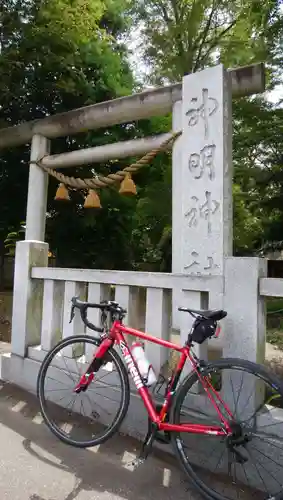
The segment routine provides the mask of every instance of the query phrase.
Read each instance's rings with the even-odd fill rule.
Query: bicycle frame
[[[222,405],[229,416],[233,419],[233,415],[216,390],[212,386],[207,378],[202,376],[198,369],[197,363],[190,352],[192,346],[186,345],[183,347],[168,341],[157,338],[135,329],[125,326],[119,321],[115,319],[107,337],[104,337],[87,371],[81,378],[74,391],[85,390],[95,377],[95,373],[100,368],[103,363],[103,359],[108,350],[115,342],[119,347],[127,366],[130,374],[152,422],[156,424],[159,430],[170,432],[183,432],[221,436],[225,436],[232,432],[228,421],[222,414],[214,398]],[[169,383],[160,414],[158,413],[149,390],[143,381],[140,373],[131,352],[124,335],[130,335],[159,345],[163,347],[175,350],[181,353],[177,367]],[[193,371],[195,371],[206,394],[216,411],[223,426],[213,426],[197,424],[173,424],[165,422],[166,416],[169,412],[174,394],[187,359],[190,361]]]

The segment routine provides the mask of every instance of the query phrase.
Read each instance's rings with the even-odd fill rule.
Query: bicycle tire
[[[97,347],[102,343],[101,339],[85,335],[77,335],[62,340],[47,354],[39,370],[37,381],[37,394],[39,401],[41,413],[45,423],[54,435],[66,444],[80,448],[86,448],[96,446],[103,443],[112,437],[119,429],[127,413],[130,399],[130,388],[128,374],[124,364],[119,355],[112,347],[107,352],[107,354],[114,363],[117,368],[122,384],[121,402],[119,410],[111,425],[107,428],[106,432],[98,437],[90,440],[81,442],[70,438],[60,431],[60,430],[49,417],[46,408],[46,402],[44,392],[44,386],[45,378],[48,368],[54,357],[62,349],[69,346],[73,343],[77,342],[85,344],[88,343],[92,344]]]
[[[171,440],[174,452],[183,470],[190,481],[199,492],[208,500],[231,500],[231,498],[222,495],[209,488],[195,472],[187,457],[180,437],[180,433],[172,432],[171,435]],[[207,373],[215,369],[233,368],[234,367],[257,376],[267,382],[272,386],[276,388],[283,398],[283,386],[281,382],[263,366],[246,360],[231,358],[226,358],[213,362],[207,365],[203,372],[203,374]],[[198,377],[195,371],[194,373],[188,375],[180,386],[177,391],[171,416],[171,422],[175,424],[180,424],[180,409],[185,398],[192,385],[198,381]],[[266,500],[270,498],[274,499],[278,497],[269,496]],[[283,489],[281,494],[283,495]]]

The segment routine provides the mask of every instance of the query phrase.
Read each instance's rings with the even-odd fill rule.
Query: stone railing
[[[177,344],[186,340],[191,323],[190,316],[184,313],[180,313],[183,319],[180,327],[172,331],[172,298],[174,291],[178,291],[179,305],[190,305],[190,294],[201,294],[207,308],[210,302],[215,302],[215,294],[222,292],[222,278],[216,277],[193,277],[162,273],[111,271],[70,269],[43,267],[32,267],[31,272],[31,279],[35,286],[36,302],[40,294],[37,284],[41,284],[43,289],[40,319],[41,323],[37,337],[33,339],[32,344],[40,345],[43,354],[54,346],[57,341],[78,333],[96,334],[86,329],[78,313],[73,322],[69,323],[72,296],[78,296],[83,300],[94,302],[109,299],[115,300],[128,310],[125,324],[166,340],[176,340]],[[158,372],[167,359],[167,349],[149,343],[146,347],[150,359]],[[90,309],[88,315],[91,322],[100,326],[100,315],[98,310]],[[207,358],[207,345],[202,348],[202,356]],[[33,351],[29,344],[29,354]]]
[[[179,305],[197,308],[225,308],[228,312],[227,318],[222,321],[223,332],[219,340],[214,339],[198,348],[199,354],[205,360],[208,356],[208,347],[219,350],[218,355],[240,357],[260,362],[264,362],[265,327],[264,288],[269,283],[282,281],[266,279],[266,262],[256,258],[225,258],[225,276],[192,276],[177,274],[69,269],[48,268],[48,244],[40,242],[22,241],[17,244],[17,254],[13,306],[11,355],[24,359],[35,357],[31,354],[36,350],[38,362],[44,355],[59,339],[78,333],[84,332],[84,326],[77,314],[73,323],[69,324],[71,296],[79,295],[81,299],[96,301],[110,297],[129,310],[125,323],[135,328],[139,328],[155,336],[165,339],[176,339],[178,343],[185,343],[191,324],[191,317],[184,313],[178,313],[177,309]],[[157,371],[167,360],[168,351],[155,345],[147,345],[147,354]],[[93,323],[99,323],[98,311],[92,310],[89,317]],[[261,277],[261,293],[257,293]],[[25,380],[20,376],[21,383]],[[34,381],[29,386],[34,387]]]

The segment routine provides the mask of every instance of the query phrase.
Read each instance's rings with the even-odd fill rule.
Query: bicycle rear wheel
[[[283,389],[281,383],[262,366],[241,359],[224,359],[209,365],[203,369],[202,376],[209,381],[233,414],[229,417],[222,404],[217,403],[222,414],[230,422],[233,432],[230,436],[196,435],[185,433],[172,433],[172,441],[177,456],[188,477],[207,499],[216,500],[279,500],[283,498],[283,420],[278,418],[279,407],[283,409]],[[177,393],[172,417],[174,424],[193,423],[212,425],[220,425],[220,419],[210,400],[205,394],[196,373],[194,373],[184,380]]]
[[[130,392],[128,375],[124,364],[115,350],[110,348],[104,358],[104,362],[85,392],[78,394],[73,390],[86,370],[97,348],[101,344],[101,340],[85,335],[79,335],[65,339],[55,346],[46,356],[39,371],[37,383],[37,390],[41,412],[45,422],[51,431],[60,439],[67,444],[78,447],[92,447],[104,442],[117,432],[127,412],[129,404]]]

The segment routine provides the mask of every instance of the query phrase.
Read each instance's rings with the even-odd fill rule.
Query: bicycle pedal
[[[125,468],[129,470],[134,471],[140,467],[144,463],[146,459],[138,457],[133,460],[129,462],[125,465]]]

